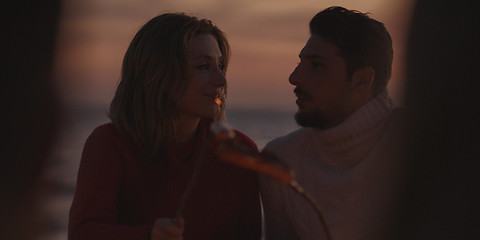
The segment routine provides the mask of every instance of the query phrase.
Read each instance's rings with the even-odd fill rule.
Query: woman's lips
[[[205,96],[214,102],[218,105],[218,100],[220,100],[221,102],[220,96],[219,94],[215,92],[216,93],[209,93],[205,94]]]

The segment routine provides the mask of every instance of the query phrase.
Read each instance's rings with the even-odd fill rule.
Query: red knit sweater
[[[140,152],[137,146],[126,136],[117,131],[111,123],[96,127],[85,143],[79,170],[75,195],[70,211],[69,240],[93,240],[97,239],[138,240],[147,239],[156,218],[174,218],[181,197],[190,181],[196,160],[208,132],[208,124],[203,121],[194,143],[180,145],[176,148],[168,150],[168,158],[148,163],[139,160]],[[261,231],[261,217],[257,177],[252,173],[219,160],[213,154],[214,142],[207,149],[197,181],[185,205],[183,215],[185,222],[184,239],[260,239]],[[236,132],[247,146],[257,150],[255,143],[249,138],[239,132]]]

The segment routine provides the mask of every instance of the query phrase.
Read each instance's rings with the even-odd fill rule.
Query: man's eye
[[[219,70],[224,70],[225,69],[225,65],[223,64],[221,64],[217,67],[219,67]]]

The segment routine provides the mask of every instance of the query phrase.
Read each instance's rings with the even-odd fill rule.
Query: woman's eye
[[[201,64],[197,66],[198,69],[203,70],[209,70],[211,68],[211,64],[207,63],[203,63],[205,64]],[[225,68],[225,64],[219,64],[218,67],[219,70],[224,70]]]
[[[208,70],[209,68],[209,64],[202,64],[198,66],[199,69],[204,70]]]

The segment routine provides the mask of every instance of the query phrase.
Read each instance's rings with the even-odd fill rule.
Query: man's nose
[[[299,66],[298,64],[290,75],[289,78],[289,83],[296,86],[300,84],[301,84],[300,77],[299,79],[300,63]]]

